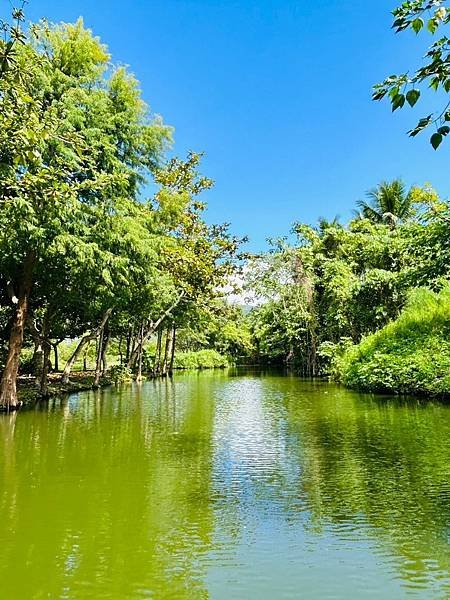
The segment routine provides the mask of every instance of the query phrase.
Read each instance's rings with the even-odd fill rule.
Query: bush
[[[229,362],[227,358],[215,350],[209,349],[205,349],[203,350],[197,351],[177,352],[175,356],[174,365],[174,369],[198,369],[221,368],[229,366]]]
[[[450,287],[446,286],[439,294],[423,288],[413,290],[406,307],[398,318],[377,332],[364,338],[359,344],[350,348],[337,361],[337,371],[342,382],[347,386],[370,391],[432,395],[450,395]]]
[[[23,348],[20,357],[20,374],[31,374],[35,372],[34,355],[34,350],[31,348]]]
[[[112,380],[117,384],[124,383],[132,381],[133,378],[131,370],[127,367],[123,365],[116,365],[111,368],[109,374]]]

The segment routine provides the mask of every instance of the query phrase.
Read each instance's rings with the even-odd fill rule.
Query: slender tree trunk
[[[175,356],[176,340],[176,327],[174,323],[172,331],[172,344],[170,361],[169,370],[169,375],[172,376],[173,372],[174,360]]]
[[[133,337],[134,327],[132,324],[129,328],[127,335],[126,344],[126,353],[125,360],[128,365],[130,358],[132,341]]]
[[[33,357],[33,367],[36,387],[40,387],[40,382],[42,373],[43,365],[43,346],[40,334],[35,340],[35,345]]]
[[[166,377],[169,367],[169,363],[172,352],[172,336],[173,328],[171,324],[166,331],[166,337],[164,355],[163,365],[162,370],[162,375]]]
[[[110,315],[113,309],[109,309],[104,313],[102,321],[99,326],[92,332],[82,337],[77,347],[70,358],[68,360],[65,366],[62,377],[62,383],[68,383],[71,371],[86,344],[96,339],[103,330]]]
[[[104,331],[103,328],[100,332],[97,344],[96,368],[95,373],[94,386],[98,388],[102,371],[102,358],[103,354],[104,336]]]
[[[49,338],[49,326],[51,315],[48,309],[47,309],[42,320],[41,334],[43,353],[43,361],[41,374],[39,384],[39,389],[41,397],[48,397],[48,376],[50,360],[51,344]]]
[[[140,329],[140,333],[138,345],[139,349],[138,356],[138,366],[137,381],[141,381],[142,377],[142,360],[143,350],[144,328],[144,324],[142,324]]]
[[[158,328],[173,311],[178,305],[181,301],[185,294],[182,292],[173,304],[154,322],[150,323],[150,325],[142,340],[142,346],[146,343],[155,332]],[[136,363],[138,351],[139,351],[139,345],[138,343],[131,353],[127,366],[132,369]]]
[[[162,329],[159,329],[157,333],[157,342],[155,356],[153,372],[153,374],[155,377],[159,374],[160,370],[161,353],[162,341]]]
[[[24,334],[24,330],[28,312],[29,298],[33,281],[33,272],[36,259],[34,252],[29,252],[24,261],[22,271],[22,280],[19,287],[19,293],[17,299],[14,294],[12,298],[16,306],[10,333],[8,352],[6,363],[2,376],[0,386],[0,405],[8,410],[14,409],[18,407],[19,403],[17,395],[17,379],[19,367],[20,355],[22,349]]]
[[[86,372],[87,370],[87,355],[90,345],[90,341],[87,345],[83,355],[83,372]]]
[[[119,363],[122,367],[123,363],[123,358],[122,347],[123,337],[121,334],[119,337],[118,347],[119,359]]]
[[[59,357],[58,348],[60,341],[53,343],[52,344],[52,345],[54,353],[54,371],[57,373],[59,370]]]
[[[110,338],[110,334],[108,325],[107,323],[104,329],[103,341],[101,351],[101,370],[103,377],[106,373],[107,369],[107,350]]]
[[[63,371],[62,378],[62,383],[66,384],[69,383],[69,378],[73,367],[81,353],[83,349],[92,339],[90,335],[81,338],[80,342],[71,356],[68,360]]]
[[[50,358],[51,346],[50,342],[47,337],[43,337],[43,366],[41,375],[40,386],[40,393],[43,398],[47,398],[49,394],[48,391],[48,375],[50,363]]]
[[[164,348],[163,357],[161,363],[160,374],[161,376],[165,376],[167,371],[167,361],[169,342],[169,338],[170,338],[168,329],[166,329],[165,333],[165,337]]]

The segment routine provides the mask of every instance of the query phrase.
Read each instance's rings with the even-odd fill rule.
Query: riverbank
[[[444,287],[439,294],[426,289],[418,289],[411,295],[407,305],[398,318],[375,333],[364,338],[359,344],[348,349],[343,356],[337,358],[335,368],[339,380],[348,387],[358,389],[363,391],[446,398],[450,397],[450,345],[449,341],[450,329],[450,287]]]
[[[70,380],[67,384],[62,382],[60,373],[49,374],[49,379],[48,394],[46,400],[63,396],[68,394],[91,390],[97,387],[106,387],[113,383],[112,379],[108,377],[102,377],[98,386],[94,386],[95,376],[95,372],[75,372],[71,374]],[[21,407],[30,407],[43,400],[42,396],[35,384],[35,378],[30,376],[20,376],[18,379],[18,396],[21,403]]]

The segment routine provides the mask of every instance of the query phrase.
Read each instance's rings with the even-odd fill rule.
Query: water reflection
[[[324,383],[274,375],[228,374],[223,372],[181,375],[173,381],[154,382],[74,396],[44,409],[0,418],[0,501],[3,518],[0,527],[0,598],[347,598],[351,593],[362,598],[408,598],[444,598],[450,596],[450,408],[440,404],[394,401],[355,394]]]

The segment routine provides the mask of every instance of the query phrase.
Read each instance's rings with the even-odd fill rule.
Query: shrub
[[[359,344],[350,348],[337,361],[337,371],[342,382],[347,386],[371,391],[433,395],[450,395],[450,288],[448,284],[439,294],[422,288],[413,291],[405,308],[398,318],[377,332],[364,338]]]
[[[111,368],[109,374],[112,380],[117,384],[129,382],[133,379],[132,373],[130,369],[124,365],[116,365]]]
[[[34,350],[31,348],[23,348],[20,357],[20,374],[31,374],[35,371],[34,356]]]
[[[198,351],[176,352],[174,363],[174,368],[179,369],[198,369],[221,368],[229,366],[229,362],[227,358],[215,350],[210,349],[206,349]]]

